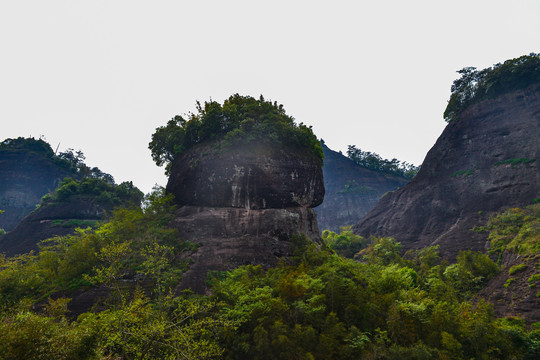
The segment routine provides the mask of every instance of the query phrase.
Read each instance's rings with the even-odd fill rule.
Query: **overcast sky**
[[[221,102],[233,93],[265,98],[283,104],[288,114],[312,127],[317,136],[324,139],[330,148],[345,152],[348,144],[419,165],[446,125],[442,117],[457,70],[467,66],[483,68],[505,60],[540,50],[540,1],[524,0],[374,1],[202,1],[0,0],[0,107],[1,139],[23,136],[44,137],[54,148],[83,150],[88,166],[97,166],[114,176],[117,182],[131,180],[146,193],[156,183],[166,185],[163,169],[153,163],[147,146],[153,131],[175,115],[195,111],[195,102],[212,99]]]

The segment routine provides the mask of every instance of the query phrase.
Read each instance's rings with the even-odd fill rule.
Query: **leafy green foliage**
[[[353,233],[352,230],[352,225],[347,227],[340,227],[340,233],[338,234],[332,231],[328,230],[324,230],[322,233],[322,239],[325,244],[331,249],[341,256],[349,258],[353,258],[358,252],[367,246],[367,241],[362,237]]]
[[[401,162],[395,158],[391,160],[384,159],[378,154],[370,152],[365,152],[353,145],[348,145],[347,156],[358,165],[368,169],[390,174],[396,175],[411,179],[418,173],[420,167],[406,162],[405,161]]]
[[[230,272],[227,278],[219,282],[214,289],[214,297],[222,304],[221,316],[238,326],[222,333],[225,359],[360,359],[471,359],[533,359],[540,349],[538,330],[527,332],[525,324],[519,321],[493,319],[492,306],[481,301],[475,304],[468,302],[478,278],[488,279],[498,267],[482,254],[466,252],[460,255],[456,266],[439,264],[436,246],[419,252],[413,259],[407,260],[396,254],[400,246],[390,238],[375,239],[375,244],[367,254],[368,263],[359,263],[316,248],[313,244],[305,243],[302,251],[289,262],[265,271],[259,266],[245,266]],[[472,273],[472,278],[467,277],[457,283],[452,271]]]
[[[66,220],[64,219],[58,219],[52,221],[52,226],[58,226],[67,228],[76,227],[83,228],[92,227],[96,227],[99,221],[93,220],[71,219]]]
[[[23,150],[35,153],[39,153],[43,154],[47,157],[51,158],[54,156],[54,152],[51,147],[47,142],[42,139],[28,138],[19,137],[15,139],[10,138],[6,139],[0,143],[0,151],[10,151]]]
[[[70,171],[75,178],[83,178],[88,177],[100,179],[114,185],[114,180],[111,175],[103,172],[97,167],[91,168],[84,163],[85,157],[81,150],[74,152],[73,148],[57,154],[46,141],[41,138],[39,139],[19,137],[15,139],[8,138],[0,143],[0,152],[23,152],[27,154],[39,154],[53,162],[60,167]]]
[[[198,113],[189,115],[188,120],[178,115],[167,122],[166,126],[159,127],[153,135],[149,147],[152,153],[152,157],[158,166],[166,165],[166,173],[170,170],[170,165],[176,157],[197,144],[208,141],[222,139],[224,146],[255,141],[267,142],[278,145],[286,145],[303,149],[323,161],[323,153],[321,145],[309,127],[301,123],[297,125],[292,117],[286,114],[283,106],[266,100],[261,96],[259,100],[249,96],[241,96],[236,94],[229,97],[222,105],[214,101],[205,102],[203,106],[197,102]]]
[[[540,204],[534,204],[522,209],[518,208],[512,208],[490,219],[487,226],[483,227],[476,227],[475,231],[489,231],[490,252],[498,254],[500,257],[504,251],[510,251],[521,255],[530,256],[535,256],[540,250]]]
[[[163,272],[155,273],[149,272],[146,263],[149,257],[175,265],[169,267],[166,274],[172,282],[177,281],[188,264],[177,259],[186,245],[178,239],[175,230],[162,226],[172,218],[175,207],[172,203],[172,195],[165,196],[162,189],[156,189],[154,193],[147,197],[144,210],[138,207],[118,209],[114,211],[111,219],[96,229],[78,229],[75,234],[49,239],[42,242],[38,254],[30,253],[10,258],[4,256],[0,257],[0,303],[14,303],[25,297],[36,299],[43,299],[56,292],[94,284],[109,284],[116,287],[115,281],[125,276],[133,276],[138,273],[142,274],[153,281],[162,284],[163,291]],[[152,248],[168,249],[164,252],[150,254]],[[167,290],[173,285],[167,282]]]
[[[223,350],[216,341],[216,333],[231,326],[214,315],[216,305],[207,299],[168,297],[161,308],[155,307],[147,296],[138,289],[130,298],[118,306],[96,313],[84,313],[75,321],[66,320],[66,299],[52,300],[44,313],[36,313],[23,306],[3,312],[0,324],[0,358],[5,359],[171,359],[220,359]]]
[[[516,166],[520,164],[528,164],[533,162],[537,159],[521,158],[516,158],[512,159],[508,159],[503,161],[499,161],[494,164],[497,165],[501,165],[508,164],[512,165],[512,167]]]
[[[44,242],[37,254],[32,253],[13,258],[0,257],[0,358],[11,359],[27,358],[38,359],[97,359],[121,357],[127,359],[218,359],[223,351],[217,341],[216,334],[229,328],[230,324],[217,317],[216,304],[207,298],[171,295],[188,263],[179,258],[185,248],[191,247],[179,239],[175,231],[165,226],[174,216],[175,206],[170,195],[164,195],[164,189],[158,188],[144,200],[144,208],[119,209],[114,212],[112,219],[95,230],[81,228],[76,234],[51,239]],[[50,296],[82,287],[87,289],[93,286],[110,288],[106,310],[84,313],[75,321],[66,319],[67,300],[53,300],[43,313],[32,311],[32,303],[41,303]],[[124,286],[127,278],[134,285],[138,276],[147,290],[143,291]]]
[[[457,290],[466,297],[470,297],[478,291],[491,279],[499,272],[499,268],[486,254],[468,251],[460,251],[457,259],[457,263],[447,267],[444,273],[445,277],[451,284]]]
[[[75,198],[86,198],[91,197],[96,202],[105,205],[115,206],[129,204],[137,206],[141,203],[144,194],[130,182],[124,182],[118,185],[112,184],[105,180],[100,178],[87,178],[81,180],[77,180],[69,178],[64,179],[59,185],[55,192],[45,195],[42,199],[41,205],[66,202]]]
[[[444,113],[444,119],[448,122],[458,119],[460,113],[469,106],[482,100],[493,98],[501,94],[527,87],[540,81],[540,54],[531,53],[531,54],[523,56],[500,63],[493,66],[479,71],[472,67],[467,67],[457,72],[462,76],[453,82],[450,99]]]
[[[474,174],[475,170],[473,169],[468,169],[466,170],[460,170],[452,174],[451,177],[458,177],[462,176],[464,177],[468,177]]]
[[[522,263],[522,264],[515,265],[511,267],[510,267],[508,271],[509,275],[513,275],[514,274],[522,271],[526,269],[527,267],[527,265]]]
[[[39,252],[12,258],[0,257],[0,358],[19,359],[339,359],[536,359],[540,350],[540,329],[528,329],[520,319],[494,319],[492,305],[471,297],[498,271],[498,267],[484,254],[467,251],[459,254],[456,264],[449,265],[440,259],[437,246],[410,252],[401,257],[401,245],[391,238],[374,238],[357,256],[361,262],[339,256],[330,248],[352,254],[356,245],[365,246],[363,239],[344,228],[340,234],[325,232],[325,245],[320,246],[301,236],[292,238],[293,256],[270,269],[249,265],[219,274],[213,281],[213,295],[203,296],[176,292],[175,287],[188,265],[183,259],[183,250],[193,248],[179,239],[175,231],[166,226],[174,216],[175,208],[171,196],[165,196],[161,187],[145,198],[143,208],[118,209],[109,221],[94,229],[80,229],[76,234],[52,239],[43,243]],[[93,287],[108,288],[108,298],[76,319],[69,317],[69,299],[63,296],[73,289],[89,289]],[[538,278],[530,279],[531,286],[536,286]]]

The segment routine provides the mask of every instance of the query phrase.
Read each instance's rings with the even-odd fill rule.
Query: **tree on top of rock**
[[[230,144],[240,142],[269,142],[277,144],[303,148],[307,150],[322,161],[323,157],[323,152],[319,142],[313,133],[311,128],[302,123],[296,124],[291,116],[287,115],[282,105],[278,105],[277,102],[266,101],[262,96],[258,99],[252,97],[236,94],[229,97],[222,105],[212,100],[202,105],[197,101],[197,114],[190,113],[187,120],[178,115],[168,121],[166,125],[157,128],[149,145],[153,159],[158,166],[166,165],[166,173],[169,172],[171,164],[175,158],[195,145],[208,141],[221,139]]]
[[[457,72],[462,76],[453,82],[451,89],[452,93],[444,113],[444,119],[448,122],[456,120],[461,112],[471,105],[479,101],[492,98],[511,91],[522,89],[536,83],[540,83],[540,54],[532,53],[531,54],[508,60],[503,63],[499,63],[482,70],[478,70],[474,67],[466,67]]]

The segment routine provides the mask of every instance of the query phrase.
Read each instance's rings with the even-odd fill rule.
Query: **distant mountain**
[[[408,180],[403,177],[371,170],[358,165],[346,156],[330,149],[323,142],[323,149],[325,157],[323,167],[325,196],[322,204],[315,208],[320,231],[327,229],[338,232],[340,226],[349,226],[355,224],[373,208],[385,193],[393,191],[406,184]]]
[[[0,209],[5,211],[0,217],[0,227],[7,231],[11,230],[40,203],[42,196],[53,191],[64,177],[76,177],[76,170],[70,167],[69,162],[59,159],[54,153],[49,144],[42,140],[18,138],[19,139],[7,139],[0,143]]]
[[[135,205],[139,207],[144,194],[129,182],[125,182],[119,185],[109,183],[105,180],[97,178],[86,178],[79,181],[68,179],[64,180],[56,191],[44,197],[39,207],[25,218],[11,231],[0,238],[0,253],[4,253],[9,256],[26,253],[32,250],[37,250],[37,244],[42,240],[73,233],[76,228],[83,228],[92,227],[102,220],[117,207]]]

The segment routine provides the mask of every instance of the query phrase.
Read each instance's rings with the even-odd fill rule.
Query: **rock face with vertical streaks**
[[[485,235],[472,231],[473,226],[485,224],[491,215],[510,207],[525,206],[540,198],[540,173],[538,169],[540,158],[540,86],[536,84],[525,89],[510,92],[489,100],[482,101],[467,108],[456,121],[450,122],[426,157],[417,176],[405,186],[386,196],[353,228],[355,233],[365,236],[393,236],[407,249],[439,245],[441,254],[450,260],[454,259],[460,250],[485,251],[488,247]]]
[[[244,264],[259,264],[265,267],[273,266],[283,257],[291,255],[291,240],[294,235],[304,234],[314,242],[320,241],[316,215],[312,208],[320,204],[325,196],[321,161],[312,155],[287,147],[253,142],[239,146],[221,146],[219,142],[200,144],[174,160],[166,192],[174,194],[177,202],[180,207],[171,225],[178,229],[182,239],[201,245],[190,256],[193,264],[184,275],[180,288],[189,288],[200,293],[206,291],[206,279],[208,272],[228,270]]]

